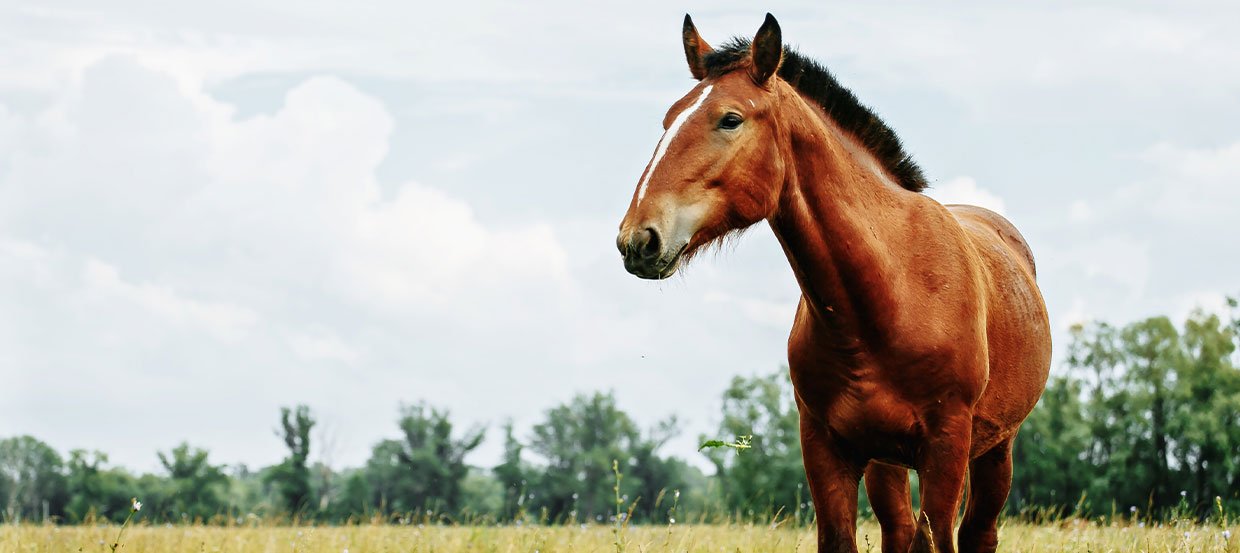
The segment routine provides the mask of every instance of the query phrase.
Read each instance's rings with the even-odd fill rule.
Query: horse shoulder
[[[917,195],[919,201],[912,204],[904,219],[904,238],[890,249],[900,257],[902,268],[890,284],[900,303],[891,322],[892,337],[901,342],[903,347],[919,354],[954,354],[960,352],[959,341],[962,334],[971,330],[982,336],[985,283],[978,270],[979,259],[974,253],[969,234],[949,211],[927,197]]]

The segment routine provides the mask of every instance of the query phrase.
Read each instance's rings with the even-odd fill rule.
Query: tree
[[[1233,505],[1240,505],[1240,457],[1234,453],[1240,449],[1240,375],[1235,356],[1240,325],[1233,313],[1229,322],[1198,309],[1179,330],[1165,317],[1151,317],[1117,329],[1101,322],[1072,328],[1065,374],[1054,379],[1017,438],[1014,496],[1021,507],[1048,507],[1065,511],[1079,504],[1087,514],[1125,507],[1162,513],[1184,506],[1206,515],[1217,497]]]
[[[743,517],[767,517],[782,510],[785,514],[801,512],[800,504],[810,502],[802,460],[799,433],[799,417],[787,371],[783,369],[765,376],[735,377],[723,395],[723,418],[719,427],[720,438],[731,439],[741,436],[752,436],[751,450],[734,452],[726,449],[712,449],[704,452],[716,468],[722,503],[730,510]]]
[[[461,485],[462,495],[460,512],[464,524],[477,524],[488,519],[493,519],[502,511],[504,495],[500,483],[489,470],[471,467],[467,475],[463,480]]]
[[[186,443],[182,443],[167,453],[159,452],[158,457],[161,464],[168,473],[169,495],[162,506],[165,515],[172,519],[189,520],[204,520],[222,512],[225,506],[222,498],[223,488],[229,481],[221,467],[213,465],[209,462],[208,451],[191,447]]]
[[[447,412],[432,408],[424,403],[402,407],[398,423],[402,433],[401,440],[385,440],[376,445],[367,464],[367,474],[375,493],[374,502],[390,511],[407,512],[424,510],[442,513],[456,513],[462,504],[462,484],[469,471],[464,459],[467,454],[477,448],[484,438],[485,428],[472,428],[459,438],[453,436],[454,427]]]
[[[1237,328],[1232,324],[1225,323],[1216,315],[1198,310],[1191,314],[1185,325],[1182,337],[1184,362],[1178,373],[1172,395],[1175,403],[1168,425],[1170,435],[1177,437],[1173,455],[1182,472],[1178,480],[1188,492],[1192,492],[1193,502],[1198,511],[1209,511],[1212,497],[1227,496],[1227,491],[1240,489],[1240,413],[1240,372],[1232,360],[1236,350]]]
[[[657,424],[643,435],[639,435],[630,447],[631,462],[624,481],[631,481],[630,487],[642,500],[635,506],[634,515],[648,521],[663,521],[666,510],[660,503],[660,498],[667,494],[676,494],[682,491],[688,491],[692,485],[690,481],[696,471],[679,459],[659,456],[658,451],[677,433],[678,420],[673,416]]]
[[[493,469],[493,473],[500,487],[502,498],[499,515],[503,520],[512,520],[518,516],[527,485],[527,469],[522,461],[522,454],[524,447],[515,437],[513,424],[512,420],[508,420],[503,426],[504,436],[504,450],[501,463]]]
[[[104,492],[100,467],[107,459],[107,455],[97,451],[89,452],[81,449],[70,451],[70,458],[67,464],[66,484],[69,500],[66,506],[66,513],[72,522],[83,522],[88,516],[107,510],[101,503]]]
[[[547,410],[544,421],[534,426],[529,448],[548,462],[544,474],[529,486],[536,491],[526,496],[538,509],[545,509],[550,520],[604,520],[615,513],[613,460],[626,475],[622,484],[621,500],[627,503],[636,502],[635,515],[647,516],[653,513],[654,503],[661,492],[678,485],[684,479],[672,469],[680,465],[671,465],[657,455],[657,450],[674,434],[675,420],[671,419],[660,424],[647,435],[643,434],[628,414],[618,408],[613,394],[609,392],[575,396],[570,402]]]
[[[129,511],[133,497],[140,494],[133,476],[121,469],[114,468],[110,469],[105,468],[108,458],[106,454],[98,451],[78,450],[70,451],[70,457],[66,465],[66,489],[68,500],[65,509],[66,518],[72,522],[87,522],[93,517],[98,517],[116,522],[122,521]]]
[[[332,518],[338,522],[346,522],[352,519],[358,520],[370,514],[368,510],[372,507],[371,492],[365,469],[346,471],[339,475],[345,481],[338,499],[329,505]]]
[[[65,480],[62,472],[63,462],[59,454],[47,444],[27,435],[0,440],[0,499],[3,503],[3,518],[13,522],[44,520],[45,516],[62,512],[65,499]]]
[[[547,410],[544,422],[534,425],[529,448],[547,461],[546,471],[532,488],[538,492],[529,494],[537,506],[545,508],[552,520],[571,518],[582,520],[603,520],[614,511],[615,500],[611,487],[613,459],[627,470],[629,458],[627,445],[635,439],[637,430],[630,417],[618,409],[612,394],[596,393],[592,395],[578,395],[570,402]]]
[[[315,424],[308,407],[304,405],[298,405],[293,411],[288,408],[281,408],[281,429],[276,432],[281,437],[289,450],[289,456],[267,474],[266,481],[274,487],[281,498],[285,509],[290,513],[301,513],[312,505],[311,494],[311,476],[307,462],[310,450],[310,433]]]
[[[1149,416],[1142,417],[1138,441],[1132,450],[1134,466],[1150,467],[1150,474],[1144,478],[1154,505],[1174,504],[1170,467],[1171,445],[1168,432],[1172,408],[1171,388],[1182,360],[1178,332],[1167,317],[1154,317],[1127,326],[1121,333],[1127,367],[1126,375],[1131,392],[1129,396],[1135,406]]]
[[[412,480],[412,472],[405,467],[404,445],[398,440],[385,439],[373,446],[371,455],[366,464],[365,471],[366,479],[371,495],[367,505],[389,512],[408,512],[416,510],[426,502],[423,486]],[[414,469],[418,473],[425,471]]]
[[[282,506],[278,494],[273,493],[269,481],[271,473],[281,465],[276,465],[255,471],[244,464],[238,464],[227,468],[226,472],[227,484],[223,486],[222,503],[232,510],[243,513],[268,513],[277,515],[288,514]]]
[[[1081,478],[1089,469],[1084,457],[1090,446],[1091,438],[1080,397],[1082,393],[1080,381],[1062,376],[1051,379],[1038,405],[1025,422],[1014,446],[1013,457],[1015,470],[1008,506],[1013,512],[1027,507],[1072,505],[1080,497],[1089,481]]]

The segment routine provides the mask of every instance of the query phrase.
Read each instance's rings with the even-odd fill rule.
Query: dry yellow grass
[[[606,526],[568,527],[432,527],[388,526],[226,528],[201,526],[139,526],[126,529],[120,553],[236,553],[505,552],[616,552],[613,530]],[[1102,527],[1085,523],[1038,525],[1011,522],[1002,528],[1000,552],[1209,552],[1240,553],[1240,528],[1230,528],[1234,536],[1228,541],[1217,526],[1139,528],[1135,527]],[[743,525],[677,525],[669,531],[667,527],[639,527],[623,530],[624,552],[776,552],[813,551],[813,530]],[[0,552],[9,553],[110,552],[109,546],[116,538],[118,527],[0,526]],[[879,551],[878,525],[868,522],[858,530],[860,551]]]

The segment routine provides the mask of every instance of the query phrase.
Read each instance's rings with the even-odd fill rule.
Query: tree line
[[[597,523],[624,520],[664,523],[674,520],[812,520],[812,508],[801,462],[797,413],[786,369],[769,374],[734,378],[724,393],[717,437],[752,436],[748,450],[712,449],[701,452],[715,469],[710,476],[683,459],[661,453],[666,443],[680,431],[675,416],[644,429],[605,392],[579,395],[548,410],[527,433],[518,433],[510,421],[498,429],[504,445],[500,464],[489,468],[470,466],[465,458],[486,439],[486,427],[458,428],[448,412],[423,402],[400,407],[394,437],[375,443],[364,466],[337,470],[313,459],[315,416],[305,405],[281,409],[276,435],[288,449],[283,462],[259,469],[215,464],[207,451],[184,443],[158,453],[160,473],[139,475],[109,464],[105,452],[74,450],[63,455],[30,435],[0,439],[0,518],[6,521],[51,521],[69,523],[124,520],[134,496],[142,500],[144,519],[173,522],[243,523],[250,521],[477,523]],[[1233,309],[1223,315],[1196,310],[1179,329],[1166,317],[1155,317],[1118,327],[1099,322],[1072,328],[1065,360],[1018,436],[1015,448],[1015,476],[1008,508],[1011,514],[1162,517],[1206,514],[1219,503],[1233,512],[1240,508],[1240,375],[1236,353],[1240,326]],[[862,515],[869,514],[863,489],[861,496]]]
[[[1236,353],[1240,323],[1235,315],[1236,301],[1231,299],[1226,317],[1196,309],[1179,329],[1167,316],[1150,317],[1119,328],[1102,322],[1072,327],[1064,370],[1051,378],[1038,406],[1025,423],[1015,445],[1015,478],[1011,503],[1029,508],[1044,508],[1097,515],[1149,513],[1159,517],[1170,512],[1203,514],[1224,505],[1240,509],[1240,375]]]

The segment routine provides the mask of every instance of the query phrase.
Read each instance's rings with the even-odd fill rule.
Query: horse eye
[[[729,113],[722,118],[719,124],[719,128],[725,130],[733,130],[739,127],[743,120],[740,115],[733,113]]]

